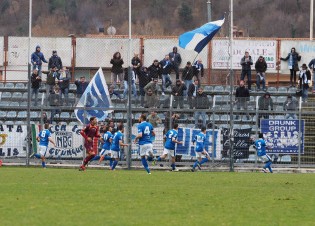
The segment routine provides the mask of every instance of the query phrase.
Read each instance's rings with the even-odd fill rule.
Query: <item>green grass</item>
[[[117,170],[112,172],[101,170],[89,170],[82,172],[72,169],[54,169],[1,167],[0,172],[0,226],[24,225],[123,225],[265,225],[315,225],[314,209],[315,205],[315,174],[273,174],[251,173],[173,172],[153,171],[151,176],[142,171],[127,171]]]

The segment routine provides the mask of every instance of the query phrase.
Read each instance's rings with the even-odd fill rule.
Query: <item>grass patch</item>
[[[292,225],[314,225],[313,211],[315,202],[314,189],[315,185],[314,174],[273,174],[251,173],[173,172],[153,171],[152,175],[148,175],[143,171],[128,171],[118,170],[114,171],[94,170],[89,170],[82,172],[72,169],[54,169],[1,167],[0,172],[0,225],[134,225]]]

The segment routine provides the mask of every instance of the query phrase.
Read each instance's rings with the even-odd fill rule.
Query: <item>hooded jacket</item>
[[[269,105],[272,111],[273,109],[273,101],[271,97],[269,92],[266,92],[264,95],[259,98],[258,103],[259,110],[269,110]],[[269,95],[269,98],[266,98],[267,95]]]
[[[48,63],[45,58],[42,52],[38,51],[37,52],[37,48],[41,48],[39,47],[41,46],[37,45],[35,50],[36,51],[32,53],[31,58],[31,62],[34,66],[36,62],[36,65],[42,65],[42,62]]]

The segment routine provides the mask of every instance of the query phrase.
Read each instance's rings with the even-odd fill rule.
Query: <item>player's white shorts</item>
[[[267,162],[272,160],[271,159],[269,155],[267,153],[266,155],[261,156],[257,156],[259,157],[257,158],[263,162]]]
[[[43,146],[39,145],[39,151],[40,155],[45,156],[48,149],[48,147],[47,146]]]
[[[100,153],[100,156],[111,155],[111,151],[109,150],[102,149]]]
[[[148,144],[139,145],[140,155],[141,156],[149,156],[151,152],[152,154],[153,152],[153,145],[152,143],[148,143]]]
[[[120,158],[120,151],[116,151],[112,150],[109,152],[111,153],[111,157],[117,159],[115,158]]]
[[[208,158],[209,154],[205,151],[201,151],[203,152],[196,152],[196,157],[199,158]]]
[[[163,153],[163,155],[168,154],[172,157],[175,157],[175,150],[171,150],[171,149],[164,148]]]

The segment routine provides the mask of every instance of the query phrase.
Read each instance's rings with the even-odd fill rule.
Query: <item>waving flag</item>
[[[202,50],[214,36],[220,29],[223,24],[225,19],[224,18],[221,20],[213,21],[206,24],[192,31],[189,31],[179,36],[179,46],[185,49],[189,50],[193,50],[199,53],[202,51]]]
[[[86,110],[82,109],[75,109],[75,113],[78,120],[85,124],[89,122],[89,117],[95,116],[99,120],[103,120],[107,117],[108,113],[113,111],[108,109],[111,105],[110,97],[104,75],[100,67],[94,76],[80,99],[76,107],[99,108],[97,109]]]

